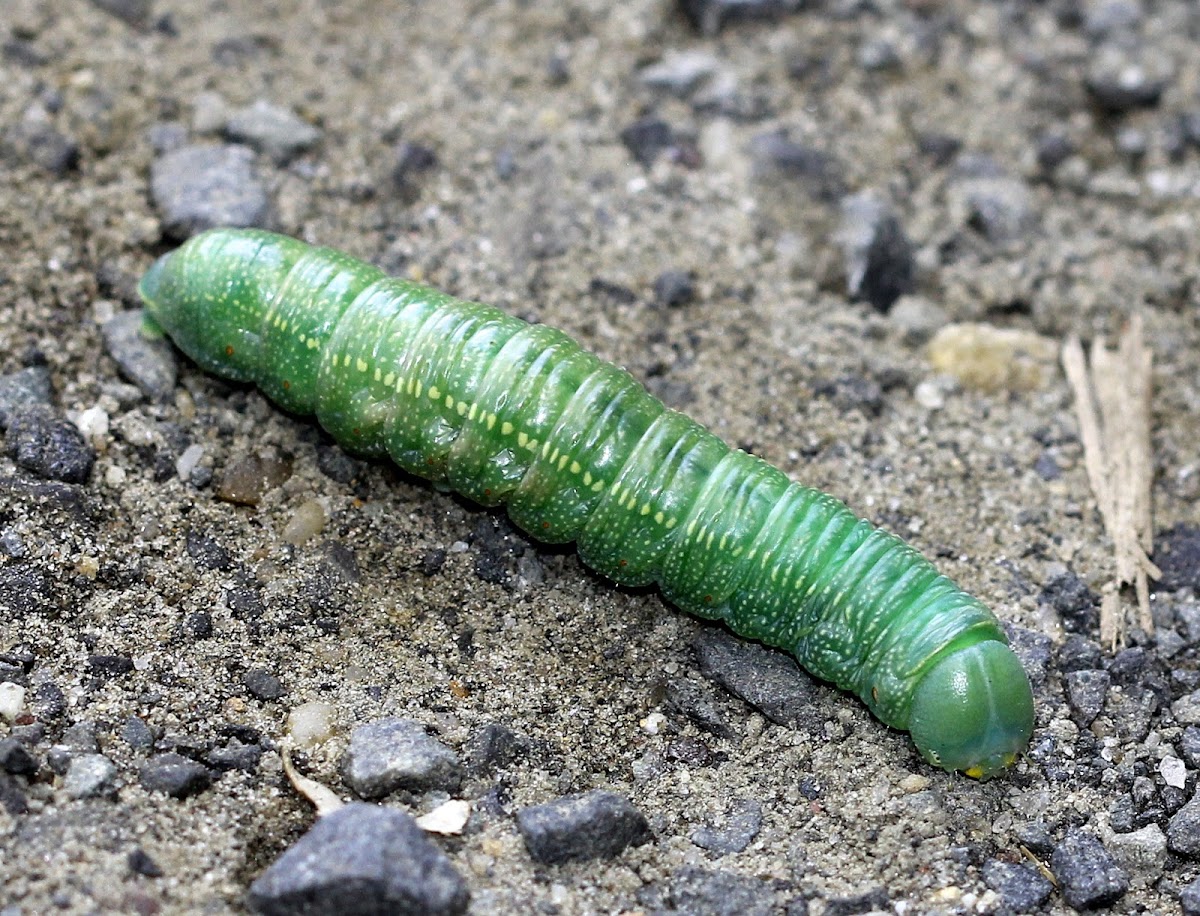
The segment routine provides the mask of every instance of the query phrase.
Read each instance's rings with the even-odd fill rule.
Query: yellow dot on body
[[[648,503],[644,503],[640,511],[640,515],[645,516],[649,515],[652,510],[652,506]]]
[[[599,492],[603,490],[605,485],[602,480],[598,480],[591,486],[592,492]]]
[[[345,354],[343,361],[343,367],[349,367],[351,362],[351,358],[349,354]]]
[[[390,387],[394,386],[395,378],[395,372],[390,372],[386,374],[383,380],[385,386]]]
[[[570,466],[570,473],[577,475],[581,473],[582,467],[578,461],[571,461]]]
[[[318,339],[311,337],[307,340],[307,345],[309,349],[316,349],[321,345]]]
[[[677,518],[672,518],[667,521],[665,526],[667,530],[671,530],[676,526],[677,522]]]
[[[451,394],[447,394],[445,397],[445,406],[449,409],[453,409],[455,402],[455,400]]]
[[[501,429],[502,435],[506,436],[511,435],[514,430],[513,424],[508,421],[504,421],[501,425]]]
[[[478,414],[478,404],[471,404],[468,413],[468,420],[474,421]]]
[[[382,372],[380,368],[376,367],[374,371],[374,380],[378,382],[382,379]]]
[[[431,400],[439,400],[441,396],[440,391],[436,386],[431,386],[429,390],[428,395]]]
[[[654,519],[657,524],[662,524],[664,520],[664,514],[661,510],[655,513]]]
[[[356,367],[357,371],[362,372],[366,372],[368,368],[368,365],[366,361],[360,358],[356,358]]]
[[[495,424],[497,420],[497,416],[493,413],[488,415],[486,420],[486,424],[489,430],[493,429]]]
[[[525,447],[529,439],[526,433],[522,431],[518,434],[517,441],[519,447]],[[505,424],[508,425],[511,427],[511,424]]]
[[[569,460],[569,456],[564,454],[559,458],[558,463],[558,468],[560,471],[565,468]]]
[[[592,476],[589,470],[583,474],[583,484],[586,486],[590,486],[592,482]]]
[[[468,413],[469,406],[465,401],[458,401],[455,409],[459,416],[464,416]],[[448,395],[448,403],[452,400]]]

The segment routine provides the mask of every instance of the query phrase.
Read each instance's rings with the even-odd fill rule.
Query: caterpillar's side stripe
[[[859,519],[833,497],[791,482],[782,472],[729,446],[688,418],[665,408],[624,371],[590,354],[560,332],[396,278],[338,252],[258,230],[212,230],[156,261],[139,284],[148,319],[202,367],[230,379],[254,382],[285,409],[316,417],[345,448],[374,457],[389,456],[406,470],[450,487],[483,505],[505,504],[515,524],[546,542],[576,541],[585,563],[622,584],[657,584],[669,600],[692,613],[721,620],[744,635],[788,650],[812,673],[856,694],[887,724],[910,731],[920,752],[935,765],[985,778],[1010,765],[1032,735],[1033,707],[1029,682],[993,614],[897,538]]]

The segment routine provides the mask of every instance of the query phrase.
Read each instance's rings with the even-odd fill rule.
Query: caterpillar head
[[[1026,746],[1032,734],[1034,712],[1030,680],[1013,651],[1003,642],[989,640],[950,652],[931,667],[917,684],[908,725],[913,741],[927,761],[948,771],[961,771],[970,777],[985,779],[1003,772]]]
[[[260,362],[262,312],[282,282],[303,243],[259,230],[214,229],[196,236],[177,249],[159,258],[141,279],[138,290],[145,306],[148,329],[165,331],[182,350],[205,370],[239,381],[255,381],[255,368]]]

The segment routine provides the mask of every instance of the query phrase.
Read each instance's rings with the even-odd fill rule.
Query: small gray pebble
[[[263,225],[267,216],[268,200],[266,190],[253,171],[253,151],[244,146],[189,145],[166,153],[155,160],[151,168],[151,190],[154,203],[162,218],[166,234],[177,239],[185,239],[204,230],[218,226],[246,227]]]
[[[0,429],[6,428],[9,424],[12,414],[23,409],[37,406],[49,408],[51,404],[51,383],[49,370],[43,366],[34,366],[6,375],[0,375]]]
[[[1000,895],[1005,905],[1017,912],[1029,912],[1037,910],[1046,903],[1053,891],[1053,886],[1049,880],[1027,865],[992,859],[983,866],[983,878],[988,887]]]
[[[1111,682],[1111,677],[1107,671],[1099,670],[1080,670],[1069,672],[1065,678],[1065,682],[1067,698],[1074,712],[1077,723],[1082,726],[1090,725],[1104,705]]]
[[[288,110],[260,99],[249,106],[233,112],[228,119],[225,129],[230,140],[244,142],[269,156],[279,165],[284,165],[296,156],[315,145],[321,139],[321,132]]]
[[[157,401],[166,400],[175,390],[177,374],[177,360],[173,349],[165,338],[151,339],[142,334],[143,315],[139,309],[118,314],[103,324],[102,331],[106,349],[124,376],[134,383],[145,395]]]
[[[1078,829],[1072,829],[1057,847],[1051,857],[1051,868],[1058,879],[1066,902],[1077,909],[1087,909],[1111,905],[1121,898],[1129,890],[1129,877],[1098,839]]]
[[[451,916],[465,912],[470,899],[467,885],[441,850],[429,840],[411,817],[402,811],[355,802],[320,818],[309,831],[279,857],[250,887],[247,903],[251,910],[270,916],[293,916],[297,914],[425,914],[429,916]]]
[[[591,792],[563,797],[550,802],[525,808],[517,814],[518,827],[529,853],[536,861],[546,864],[556,864],[571,860],[582,860],[613,857],[630,845],[639,845],[652,839],[648,823],[640,811],[626,798],[611,792],[596,790]]]
[[[168,753],[154,756],[139,769],[139,780],[141,785],[149,791],[160,792],[178,799],[184,799],[200,793],[211,785],[212,775],[206,767],[192,760],[175,753]]]
[[[342,779],[362,798],[381,798],[399,789],[418,792],[436,789],[454,792],[462,781],[462,766],[453,751],[427,734],[420,723],[408,719],[391,718],[377,721],[354,729],[341,765]]]
[[[134,750],[147,751],[153,748],[154,742],[154,734],[148,725],[140,718],[136,716],[130,716],[123,725],[120,733],[123,740]]]
[[[63,786],[68,796],[75,799],[106,797],[113,797],[116,792],[116,784],[117,768],[113,762],[101,754],[82,754],[72,758],[65,776]]]

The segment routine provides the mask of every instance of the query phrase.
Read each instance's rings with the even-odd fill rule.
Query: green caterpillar
[[[737,633],[790,651],[809,672],[859,696],[883,723],[909,731],[922,756],[936,766],[984,779],[1007,768],[1032,736],[1033,706],[1030,683],[993,613],[949,581],[909,545],[857,518],[834,497],[796,484],[765,461],[732,448],[689,418],[666,408],[624,371],[587,352],[563,333],[397,278],[341,253],[264,231],[215,229],[198,236],[155,262],[139,283],[149,328],[166,333],[202,368],[230,379],[254,383],[284,409],[312,415],[345,447],[365,456],[382,457],[488,507],[504,504],[515,524],[546,543],[576,542],[584,563],[623,585],[657,584],[667,599],[688,612],[725,621]]]

